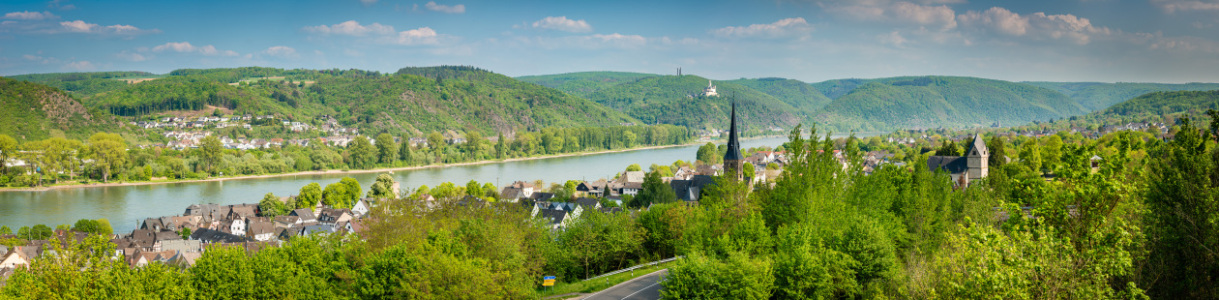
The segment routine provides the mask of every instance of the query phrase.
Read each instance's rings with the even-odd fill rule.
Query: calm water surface
[[[347,176],[357,179],[367,188],[374,180],[378,173],[285,176],[281,177],[152,185],[62,189],[40,192],[0,192],[0,225],[9,226],[15,232],[20,226],[71,224],[82,218],[104,218],[109,220],[117,233],[131,232],[145,218],[182,214],[188,205],[213,203],[222,204],[257,203],[268,192],[282,196],[297,194],[304,185],[315,181],[325,186]],[[397,171],[392,175],[401,183],[402,189],[413,189],[421,185],[435,186],[444,182],[452,182],[462,185],[471,180],[494,183],[497,187],[519,180],[530,181],[540,179],[548,183],[570,180],[595,180],[601,178],[610,178],[631,164],[639,164],[645,168],[652,164],[668,165],[677,160],[693,161],[698,146],[681,147],[509,162],[403,171]],[[787,138],[774,138],[742,140],[742,148],[781,145]]]

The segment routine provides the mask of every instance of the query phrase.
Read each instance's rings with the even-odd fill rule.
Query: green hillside
[[[84,95],[85,106],[136,119],[150,118],[172,113],[209,112],[218,109],[232,114],[277,115],[306,122],[320,116],[334,117],[343,125],[356,127],[365,132],[388,132],[420,135],[431,131],[474,130],[489,134],[522,130],[537,130],[544,127],[611,126],[639,122],[624,114],[562,92],[490,72],[468,67],[404,68],[394,75],[358,70],[290,70],[251,67],[226,69],[187,69],[174,71],[157,79],[130,84],[120,80],[122,87],[84,88],[79,90],[106,90],[100,93]],[[63,77],[104,77],[95,73],[44,75],[41,80],[67,82]]]
[[[793,79],[777,78],[759,78],[757,79],[742,79],[727,81],[726,82],[742,85],[772,96],[802,111],[809,112],[819,109],[830,103],[833,100],[825,96],[817,89],[813,86],[807,83]]]
[[[964,77],[923,76],[890,78],[873,80],[832,101],[816,119],[820,122],[828,124],[842,130],[869,131],[884,131],[901,128],[923,128],[989,126],[996,123],[1007,126],[1038,120],[1054,119],[1084,114],[1086,110],[1062,94],[1051,90],[1024,84],[985,79]]]
[[[21,140],[38,140],[58,136],[79,139],[84,138],[97,131],[113,131],[121,124],[110,115],[87,108],[70,95],[58,89],[40,84],[0,77],[0,121],[0,134],[5,134]]]
[[[1196,91],[1215,90],[1219,89],[1219,84],[1211,83],[1166,84],[1158,83],[1108,83],[1086,82],[1025,82],[1025,83],[1058,91],[1070,97],[1090,111],[1104,110],[1110,106],[1147,93],[1163,91]]]
[[[788,128],[804,120],[807,114],[788,104],[774,97],[745,86],[729,82],[717,82],[719,97],[704,97],[699,95],[708,84],[708,79],[697,76],[687,75],[685,76],[660,76],[644,78],[632,82],[616,85],[590,94],[589,99],[627,114],[648,124],[671,124],[697,128],[726,128],[729,120],[730,100],[733,96],[738,102],[738,116],[742,124],[756,130],[763,130],[772,126]]]
[[[126,79],[149,78],[158,76],[147,72],[125,71],[111,72],[73,73],[61,73],[33,74],[12,76],[9,78],[37,83],[57,88],[70,93],[78,98],[85,98],[102,93],[123,88],[128,85]]]
[[[619,84],[635,81],[643,78],[661,76],[654,74],[623,72],[581,72],[547,75],[525,76],[517,77],[516,79],[560,90],[566,93],[582,97],[586,97],[594,92]]]
[[[825,96],[831,99],[836,99],[849,93],[859,86],[873,80],[869,79],[835,79],[812,84],[812,86],[822,93]]]
[[[1134,117],[1145,116],[1159,116],[1178,113],[1187,113],[1191,115],[1200,115],[1209,109],[1219,110],[1219,89],[1209,91],[1189,91],[1155,92],[1145,94],[1109,107],[1098,114],[1102,117],[1111,116],[1130,116]]]

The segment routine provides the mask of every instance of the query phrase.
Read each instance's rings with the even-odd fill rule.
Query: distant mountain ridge
[[[1087,109],[1091,111],[1103,110],[1113,105],[1148,93],[1166,91],[1196,91],[1219,90],[1219,83],[1198,83],[1176,84],[1150,83],[1108,83],[1086,82],[1023,82],[1028,84],[1052,89],[1060,92],[1074,99]]]

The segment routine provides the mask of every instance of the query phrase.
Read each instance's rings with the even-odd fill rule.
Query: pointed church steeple
[[[723,159],[724,165],[725,176],[739,180],[743,179],[743,174],[742,170],[743,164],[738,138],[736,119],[736,103],[734,97],[732,104],[729,135],[727,149]]]

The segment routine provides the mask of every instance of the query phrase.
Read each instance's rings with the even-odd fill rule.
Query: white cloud
[[[1178,0],[1150,0],[1154,5],[1158,6],[1167,13],[1174,13],[1178,11],[1188,12],[1189,11],[1219,11],[1219,1]]]
[[[434,44],[438,43],[438,34],[432,29],[428,27],[421,27],[421,28],[399,32],[397,36],[396,43],[404,45],[430,44]]]
[[[747,26],[737,27],[731,26],[713,30],[712,33],[718,36],[725,37],[766,37],[770,38],[791,36],[796,35],[805,35],[812,31],[812,26],[808,24],[806,20],[800,17],[783,19],[769,24],[754,24]]]
[[[102,26],[92,23],[88,23],[82,20],[77,20],[73,21],[67,21],[59,22],[60,28],[60,32],[78,33],[99,34],[128,35],[135,35],[149,33],[158,33],[161,31],[156,29],[150,30],[145,30],[134,26],[118,24],[106,26]]]
[[[6,13],[4,16],[5,19],[23,20],[36,20],[53,19],[58,17],[49,12],[40,12],[22,11],[20,12],[14,12]]]
[[[328,26],[324,25],[303,27],[303,31],[326,35],[333,34],[338,35],[361,36],[371,34],[382,35],[391,34],[395,31],[392,26],[373,23],[366,26],[362,25],[358,22],[353,20],[349,20],[341,23]]]
[[[957,17],[961,22],[969,26],[993,31],[1010,36],[1025,36],[1038,39],[1068,40],[1080,45],[1088,44],[1093,36],[1108,35],[1112,33],[1109,28],[1092,26],[1090,20],[1069,14],[1046,15],[1043,11],[1023,16],[1000,7],[993,7],[983,12],[971,11]]]
[[[75,21],[70,21],[60,22],[60,25],[66,30],[70,32],[78,32],[87,33],[92,31],[99,26],[97,24],[87,23],[81,20],[77,20]]]
[[[897,31],[894,31],[887,34],[882,34],[877,37],[879,41],[885,44],[889,44],[893,45],[897,47],[901,47],[909,41],[904,37]]]
[[[229,56],[235,56],[239,55],[237,52],[230,50],[221,51],[212,45],[199,46],[195,46],[188,42],[170,42],[165,44],[159,45],[152,48],[151,51],[156,52],[160,52],[171,51],[181,53],[196,53],[208,56],[214,56],[218,55]]]
[[[65,64],[63,69],[78,71],[91,71],[96,69],[95,65],[88,61],[73,61]]]
[[[569,32],[588,32],[592,31],[592,27],[584,20],[575,20],[569,19],[564,16],[555,17],[551,16],[532,23],[533,28],[557,30]]]
[[[932,4],[959,3],[955,1],[919,1],[924,4],[901,1],[877,0],[854,1],[832,0],[817,1],[818,5],[827,11],[852,19],[870,21],[877,21],[910,24],[947,30],[955,28],[957,24],[955,11],[946,5],[933,6]]]
[[[451,5],[453,6],[446,5],[442,5],[438,4],[433,1],[430,1],[424,5],[429,10],[435,11],[452,14],[461,14],[465,12],[465,7],[463,4]]]
[[[263,52],[272,56],[290,57],[294,57],[298,55],[295,49],[287,46],[274,46],[270,47]]]
[[[122,59],[134,62],[139,62],[147,60],[148,58],[142,54],[138,53],[130,52],[125,50],[115,55]]]

